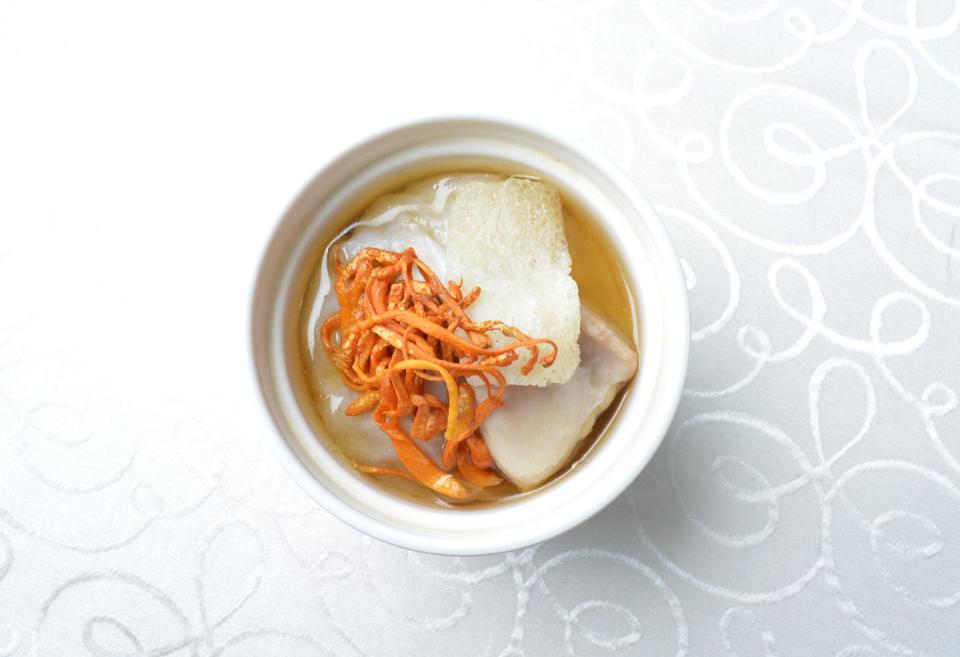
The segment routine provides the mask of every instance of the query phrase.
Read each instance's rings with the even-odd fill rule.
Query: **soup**
[[[360,216],[344,217],[343,228],[322,250],[303,301],[300,328],[302,366],[319,422],[349,462],[379,484],[397,493],[442,504],[489,503],[536,490],[572,469],[602,436],[637,365],[633,303],[609,240],[598,224],[547,183],[533,176],[461,172],[426,177],[371,200]]]

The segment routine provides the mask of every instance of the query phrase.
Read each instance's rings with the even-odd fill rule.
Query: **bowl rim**
[[[690,333],[688,298],[679,258],[661,217],[633,180],[617,166],[585,145],[553,131],[508,117],[469,115],[443,115],[400,122],[376,132],[332,154],[287,204],[273,225],[256,266],[248,310],[248,352],[259,404],[272,426],[270,442],[274,454],[287,472],[305,492],[325,509],[352,527],[382,541],[401,547],[429,553],[464,556],[497,553],[522,548],[554,537],[589,519],[622,493],[648,464],[662,443],[681,399],[689,359]],[[616,485],[609,486],[578,514],[560,515],[558,521],[506,538],[493,537],[468,544],[454,536],[440,537],[396,527],[367,514],[342,498],[318,479],[284,436],[284,428],[268,401],[262,370],[271,366],[260,352],[270,352],[269,344],[259,349],[258,311],[263,303],[265,270],[282,227],[319,182],[340,162],[366,147],[404,133],[444,126],[470,126],[505,129],[549,142],[582,158],[621,193],[642,218],[664,267],[677,295],[671,302],[670,339],[676,350],[670,357],[679,374],[668,390],[658,380],[656,389],[659,396],[657,421],[650,429],[649,444]],[[642,412],[645,416],[651,405],[652,398]],[[541,495],[550,495],[547,488]]]

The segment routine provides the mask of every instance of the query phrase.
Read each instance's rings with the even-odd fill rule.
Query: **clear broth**
[[[613,325],[623,338],[637,348],[640,328],[637,324],[634,300],[626,281],[616,248],[597,220],[590,216],[572,201],[560,186],[543,179],[561,192],[565,230],[572,261],[572,276],[578,285],[580,300]],[[591,432],[580,443],[568,462],[552,477],[534,490],[522,492],[506,479],[500,485],[485,489],[481,498],[458,506],[479,507],[533,494],[577,467],[601,439],[615,418],[629,383],[620,390],[614,401],[598,417]],[[528,173],[497,168],[471,166],[466,168],[421,173],[385,189],[379,190],[352,206],[341,221],[334,222],[334,232],[315,251],[314,272],[320,266],[323,249],[356,222],[360,216],[382,196],[403,191],[439,174],[454,176],[475,173],[494,174],[505,177],[520,175],[542,178]],[[313,384],[311,356],[307,335],[315,329],[303,310],[310,305],[304,302],[301,307],[299,352],[302,378],[314,406],[308,416],[322,427],[335,446],[339,443],[337,435],[327,429],[317,408],[324,396]],[[399,477],[360,475],[367,477],[379,487],[413,500],[453,507],[451,502],[414,482]],[[308,299],[317,293],[311,284],[303,298]],[[326,354],[319,349],[316,358],[325,358]]]

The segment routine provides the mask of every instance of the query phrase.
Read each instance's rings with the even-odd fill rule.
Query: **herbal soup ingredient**
[[[578,341],[581,322],[579,287],[571,275],[572,261],[564,225],[564,213],[559,191],[544,182],[515,177],[500,182],[472,181],[461,185],[451,197],[447,214],[445,266],[451,277],[460,277],[482,287],[484,294],[475,302],[472,311],[476,320],[495,319],[520,328],[531,335],[549,336],[558,346],[558,356],[552,367],[523,375],[519,370],[520,362],[504,370],[510,386],[548,386],[565,383],[572,377],[580,362]],[[590,255],[601,259],[601,253]],[[493,336],[495,343],[501,336]]]
[[[593,430],[598,417],[612,404],[625,383],[634,375],[638,366],[638,357],[634,347],[618,335],[611,325],[585,305],[581,305],[580,348],[580,362],[572,378],[565,383],[542,387],[509,385],[503,397],[503,407],[489,418],[484,427],[484,436],[500,472],[521,490],[529,490],[537,487],[562,470],[577,452],[583,441]]]
[[[360,464],[355,467],[366,473],[408,477],[452,500],[466,501],[475,496],[474,487],[483,488],[501,483],[480,426],[502,404],[507,381],[501,369],[520,361],[520,374],[527,377],[537,366],[550,367],[558,355],[557,345],[548,338],[530,338],[521,331],[498,320],[474,322],[466,311],[482,294],[477,286],[465,294],[462,281],[444,284],[411,247],[402,252],[364,248],[348,263],[333,262],[337,278],[334,289],[340,309],[320,324],[320,338],[325,350],[349,386],[361,394],[346,407],[346,415],[371,414],[378,427],[386,434],[405,470]],[[442,433],[444,442],[439,466],[416,443],[433,439]],[[443,384],[446,400],[429,391],[430,384]],[[471,379],[485,390],[485,398],[478,402]],[[509,341],[494,343],[491,336],[498,334]]]

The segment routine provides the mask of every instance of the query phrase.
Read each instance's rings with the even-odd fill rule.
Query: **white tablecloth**
[[[0,11],[0,655],[230,655],[570,655],[817,656],[957,655],[960,646],[960,7],[955,1],[705,0],[567,2],[95,3],[6,0]],[[248,366],[245,313],[256,261],[273,224],[300,186],[340,148],[397,121],[434,114],[479,112],[513,116],[577,136],[622,165],[656,204],[677,244],[687,276],[694,332],[688,386],[674,426],[654,461],[627,493],[589,523],[551,542],[509,555],[463,559],[419,555],[374,542],[331,518],[296,488],[272,458]]]

